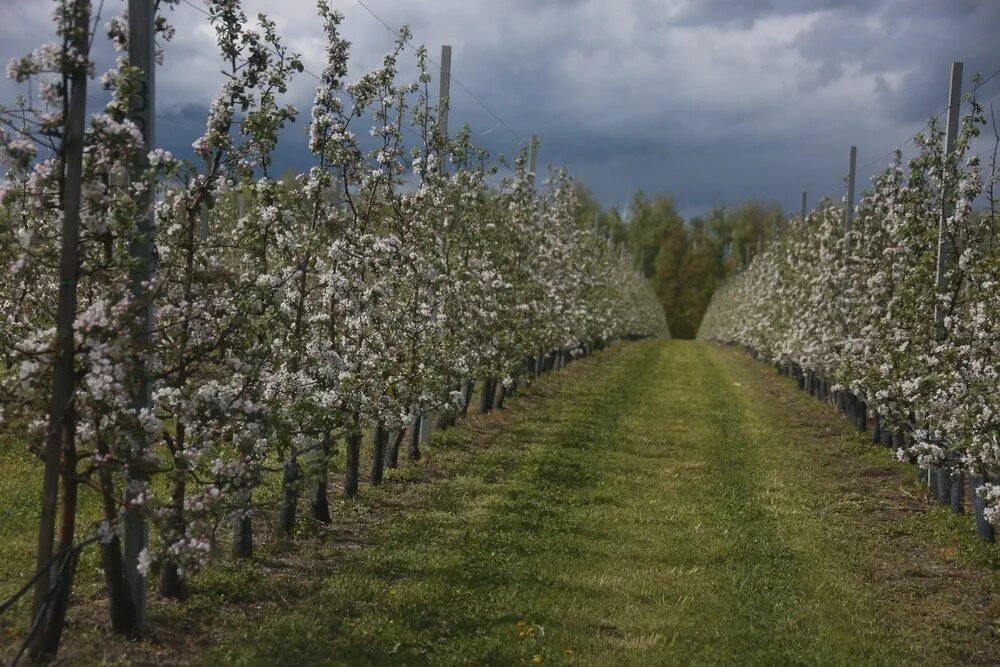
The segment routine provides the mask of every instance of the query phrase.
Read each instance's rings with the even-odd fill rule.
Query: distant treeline
[[[581,187],[578,217],[581,226],[595,226],[632,256],[636,264],[653,284],[664,310],[672,336],[678,338],[693,338],[715,290],[729,275],[747,266],[755,255],[774,234],[776,223],[783,215],[778,205],[753,201],[731,208],[719,207],[704,215],[685,221],[678,212],[671,194],[660,194],[650,197],[641,191],[635,194],[624,211],[616,209],[602,210],[592,195]]]

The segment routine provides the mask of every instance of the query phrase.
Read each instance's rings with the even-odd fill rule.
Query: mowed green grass
[[[832,409],[798,392],[790,381],[734,351],[682,340],[623,344],[544,377],[491,417],[474,416],[433,438],[419,463],[404,463],[378,488],[363,484],[358,500],[339,500],[340,460],[332,477],[334,524],[324,528],[304,519],[292,545],[277,545],[269,539],[270,511],[258,518],[264,536],[252,563],[234,563],[225,558],[228,531],[220,529],[220,561],[195,576],[191,600],[178,604],[151,595],[150,640],[136,644],[109,636],[96,561],[82,564],[62,656],[64,664],[581,664],[942,664],[995,662],[1000,652],[1000,559],[997,548],[977,542],[968,517],[955,517],[921,495],[910,469],[850,430]],[[9,589],[31,570],[36,472],[15,450],[0,450],[0,498],[9,511],[0,542],[0,582]],[[26,610],[6,632],[14,639]]]
[[[545,402],[519,414],[488,448],[455,463],[449,475],[410,499],[406,510],[376,525],[359,548],[336,551],[336,573],[323,575],[303,598],[278,611],[218,633],[222,643],[202,656],[205,663],[283,664],[384,663],[485,664],[857,664],[944,663],[996,659],[996,562],[991,549],[975,543],[967,524],[914,496],[905,470],[849,432],[829,408],[796,393],[791,384],[733,352],[691,342],[651,341],[621,347],[586,363]]]

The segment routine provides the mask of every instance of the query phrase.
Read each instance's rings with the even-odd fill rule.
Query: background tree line
[[[672,336],[678,338],[693,338],[715,290],[727,277],[744,268],[772,237],[783,214],[779,205],[751,200],[734,208],[718,207],[703,215],[686,220],[679,214],[672,196],[664,193],[648,196],[642,190],[634,194],[623,212],[615,208],[604,210],[584,185],[578,185],[579,191],[577,219],[580,227],[598,229],[615,245],[631,255],[635,264],[652,283],[665,312]]]

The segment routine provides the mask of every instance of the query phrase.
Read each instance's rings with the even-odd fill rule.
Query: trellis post
[[[950,194],[946,191],[943,198],[943,203],[939,226],[936,274],[937,291],[940,293],[948,288],[950,280],[948,268],[954,249],[948,229],[948,219],[953,215],[954,207],[950,200]],[[951,158],[957,139],[960,112],[963,62],[952,62],[949,89],[949,101],[944,150],[946,160]],[[938,300],[935,305],[935,316],[938,339],[945,337],[945,310]]]
[[[442,45],[440,59],[440,71],[437,128],[438,138],[442,146],[446,143],[449,135],[448,126],[448,116],[450,104],[451,59],[452,49],[450,45]],[[419,438],[421,443],[425,443],[430,440],[432,425],[435,417],[433,413],[423,410],[418,413],[419,425]],[[445,173],[445,165],[446,151],[439,156],[439,169],[441,173]],[[436,320],[437,315],[436,310],[433,316]]]
[[[537,135],[532,135],[530,140],[528,160],[528,164],[529,178],[532,185],[535,185],[536,175],[537,153],[538,143],[538,139]]]
[[[440,76],[438,106],[438,115],[437,130],[443,140],[449,136],[448,127],[450,104],[451,59],[452,53],[452,47],[449,45],[442,45],[441,50]],[[443,171],[443,158],[440,166]]]
[[[849,170],[847,182],[847,197],[844,214],[844,226],[845,234],[850,234],[853,229],[854,217],[855,183],[856,175],[857,147],[852,145],[850,149],[849,166]]]
[[[151,386],[147,370],[142,359],[151,344],[153,312],[148,286],[154,272],[154,218],[152,189],[147,189],[141,196],[140,205],[143,210],[136,236],[130,245],[130,253],[133,263],[131,286],[134,302],[142,308],[136,321],[133,337],[136,346],[132,372],[132,406],[137,412],[149,407]],[[133,98],[129,116],[143,135],[144,146],[137,159],[136,174],[148,168],[148,154],[155,145],[155,13],[153,0],[128,0],[129,35],[129,64],[143,72],[138,92]],[[140,554],[148,547],[148,525],[138,507],[129,502],[140,494],[147,477],[142,459],[148,447],[145,434],[139,434],[138,452],[133,452],[125,487],[127,506],[124,518],[124,549],[125,577],[135,606],[137,631],[143,632],[146,615],[146,578],[138,570]]]
[[[949,226],[949,220],[954,213],[953,194],[949,188],[954,185],[948,182],[947,166],[952,158],[958,135],[960,116],[963,70],[963,62],[952,62],[950,74],[948,107],[944,151],[945,172],[942,179],[943,187],[942,208],[939,222],[936,278],[935,321],[937,339],[942,342],[947,336],[945,321],[946,309],[939,296],[950,289],[952,280],[949,270],[955,250]],[[950,503],[954,512],[961,513],[963,503],[963,474],[957,471],[955,478],[947,468],[938,471],[940,483],[955,487],[947,496],[942,491],[938,496],[942,503]],[[973,503],[978,524],[983,509],[980,503]],[[983,530],[979,530],[979,535],[985,539],[992,538],[992,532],[987,536]]]

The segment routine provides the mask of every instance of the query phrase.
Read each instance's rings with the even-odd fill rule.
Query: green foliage
[[[628,242],[628,229],[619,212],[615,208],[608,211],[603,210],[591,191],[584,184],[577,182],[575,186],[578,204],[576,212],[576,220],[580,229],[597,231],[598,235],[608,239],[617,247]]]
[[[725,271],[721,241],[707,230],[704,219],[696,218],[688,226],[676,226],[664,236],[658,256],[653,284],[664,310],[668,315],[668,322],[672,335],[677,338],[693,338],[716,287],[723,278]]]
[[[650,199],[640,190],[633,197],[629,205],[628,228],[627,226],[629,245],[637,265],[648,279],[655,275],[657,260],[664,237],[676,228],[685,224],[676,209],[672,196],[665,194],[659,194]]]
[[[457,463],[448,478],[408,503],[409,511],[376,527],[365,547],[334,556],[341,570],[292,607],[225,633],[204,662],[238,664],[583,664],[944,664],[971,660],[990,642],[979,607],[964,607],[963,598],[930,592],[922,568],[941,567],[938,555],[946,543],[963,550],[980,548],[961,528],[940,521],[946,512],[912,512],[902,525],[892,517],[872,519],[875,503],[858,495],[873,474],[902,475],[881,451],[877,461],[844,464],[844,451],[862,447],[831,414],[740,355],[702,344],[644,341],[570,369],[578,375],[537,408],[527,408],[491,448]],[[778,414],[751,398],[771,390],[806,414]],[[979,577],[988,566],[972,551],[962,576]],[[834,435],[810,437],[817,419],[830,425]],[[914,618],[937,618],[933,631],[913,622]],[[847,464],[857,476],[841,477]]]
[[[193,583],[193,597],[181,604],[153,596],[151,614],[161,632],[145,643],[110,637],[90,620],[99,613],[102,582],[93,549],[78,573],[87,610],[70,638],[65,664],[526,664],[538,655],[545,664],[980,664],[996,653],[995,616],[1000,563],[996,549],[979,542],[962,518],[920,500],[906,482],[913,473],[884,450],[871,447],[832,412],[742,355],[699,343],[650,341],[622,346],[574,364],[512,399],[502,428],[478,418],[434,435],[423,461],[391,471],[383,487],[371,487],[356,501],[336,503],[332,526],[304,526],[294,545],[263,544],[255,561],[212,563]],[[31,512],[36,472],[5,458],[0,448],[0,497]],[[7,524],[7,560],[0,581],[9,590],[31,566],[31,524]],[[0,626],[0,640],[12,643],[16,629]]]
[[[649,201],[640,191],[631,201],[635,212],[628,230],[632,251],[644,274],[650,277],[667,318],[671,334],[678,338],[694,338],[717,285],[728,276],[746,266],[774,234],[782,215],[780,208],[775,205],[750,202],[729,210],[723,208],[715,209],[705,218],[697,217],[685,224],[677,213],[669,196],[661,194]]]
[[[730,210],[722,208],[714,210],[707,218],[706,225],[709,234],[718,241],[723,251],[723,264],[726,277],[737,271],[748,266],[751,261],[774,235],[776,227],[780,225],[783,217],[782,211],[778,205],[751,201]]]

